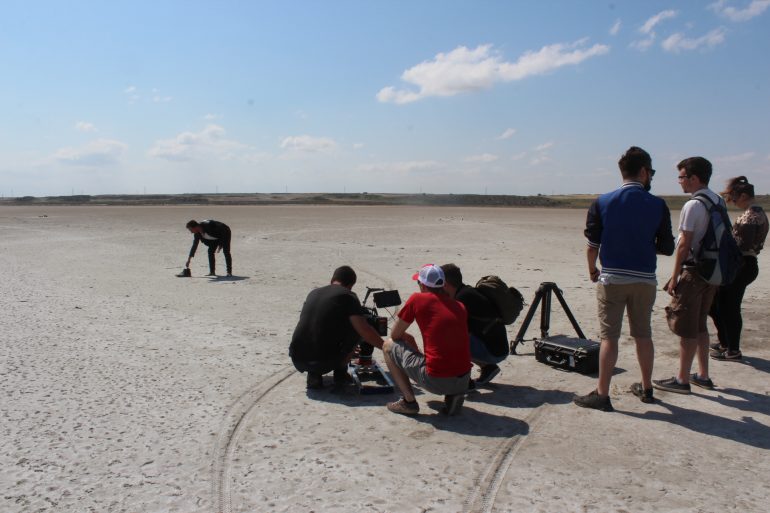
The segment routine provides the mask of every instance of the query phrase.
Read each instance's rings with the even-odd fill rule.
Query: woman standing
[[[768,219],[763,209],[754,203],[754,187],[744,175],[728,180],[726,189],[722,194],[727,202],[731,202],[744,211],[742,215],[736,219],[733,229],[733,235],[743,254],[743,264],[733,283],[720,287],[710,313],[718,332],[719,343],[713,345],[710,355],[713,360],[739,360],[743,357],[740,348],[740,338],[742,327],[741,305],[746,287],[758,277],[757,256],[761,251],[768,232]]]

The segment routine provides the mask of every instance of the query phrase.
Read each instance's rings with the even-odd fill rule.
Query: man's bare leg
[[[393,379],[407,402],[411,402],[415,401],[415,397],[413,391],[408,375],[400,367],[396,366],[390,355],[390,350],[394,343],[391,339],[387,339],[384,343],[383,348],[383,355],[384,359]]]

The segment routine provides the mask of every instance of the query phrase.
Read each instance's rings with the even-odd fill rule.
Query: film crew
[[[670,212],[664,200],[649,193],[654,172],[650,155],[640,147],[630,147],[618,161],[623,184],[620,188],[602,195],[593,202],[588,211],[585,232],[587,243],[586,255],[590,280],[597,283],[596,291],[600,329],[599,377],[596,389],[588,394],[572,399],[578,406],[606,411],[613,411],[609,394],[610,382],[618,357],[618,344],[625,309],[627,315],[631,336],[635,341],[637,357],[641,373],[641,382],[631,385],[631,392],[647,404],[653,402],[652,374],[654,358],[651,324],[651,314],[656,295],[656,276],[657,254],[672,255],[674,248]],[[601,271],[597,267],[597,258],[601,264]]]
[[[469,333],[471,361],[480,367],[480,375],[474,380],[470,379],[470,389],[477,385],[486,385],[500,373],[499,363],[503,361],[509,354],[509,346],[506,328],[502,321],[495,305],[485,296],[475,288],[463,283],[463,278],[460,268],[452,263],[441,265],[446,281],[444,288],[450,296],[464,305],[468,316],[467,328]]]
[[[714,300],[710,313],[718,332],[719,343],[712,345],[711,358],[724,361],[735,361],[741,359],[740,340],[742,325],[741,305],[745,290],[758,276],[758,266],[757,257],[762,249],[768,233],[768,218],[761,206],[754,204],[754,187],[744,175],[728,180],[726,189],[722,194],[725,199],[744,211],[736,220],[733,226],[733,235],[743,255],[742,265],[735,279],[731,284],[720,286]]]
[[[227,276],[232,276],[232,259],[230,251],[231,241],[231,229],[225,224],[221,222],[213,220],[204,220],[199,223],[195,220],[191,220],[186,224],[186,228],[194,235],[194,240],[185,267],[189,268],[190,262],[195,255],[199,243],[201,242],[208,247],[209,272],[208,276],[216,276],[215,267],[215,254],[221,250],[223,251],[225,258],[227,270]]]
[[[391,330],[391,338],[387,339],[383,348],[383,355],[392,377],[403,396],[397,401],[388,403],[387,408],[394,413],[413,415],[419,413],[419,405],[415,398],[410,378],[426,390],[437,395],[444,395],[445,406],[443,412],[449,415],[456,415],[461,409],[468,387],[471,363],[466,311],[462,304],[451,298],[444,289],[445,277],[441,268],[432,264],[426,264],[412,278],[418,282],[419,292],[412,294],[398,313],[398,318]],[[421,333],[424,351],[420,351],[413,337],[405,331],[416,321]]]
[[[709,376],[709,336],[707,328],[707,317],[718,286],[709,283],[696,272],[696,258],[710,222],[709,212],[702,202],[693,198],[686,202],[680,211],[679,232],[675,248],[673,272],[664,289],[672,296],[670,305],[665,309],[669,327],[674,334],[680,337],[678,374],[668,379],[654,380],[653,385],[656,389],[683,394],[690,394],[691,384],[707,389],[713,389],[714,385]],[[698,193],[706,194],[712,202],[726,207],[723,199],[707,187],[713,170],[711,163],[703,157],[693,157],[682,160],[677,166],[678,179],[683,191],[693,196]],[[691,366],[697,354],[699,372],[690,374]]]
[[[308,295],[303,305],[298,323],[294,331],[289,348],[289,354],[296,369],[301,372],[307,372],[307,389],[323,389],[323,375],[333,371],[334,384],[343,384],[352,382],[346,367],[353,354],[356,346],[362,339],[372,346],[382,349],[383,341],[377,332],[367,321],[358,298],[352,291],[357,279],[355,271],[350,266],[341,266],[334,271],[329,285],[312,290]]]

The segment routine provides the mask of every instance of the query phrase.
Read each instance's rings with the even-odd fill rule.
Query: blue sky
[[[679,193],[674,165],[683,158],[699,154],[713,161],[715,189],[731,176],[746,174],[762,195],[770,191],[770,0],[674,1],[291,1],[4,1],[0,9],[0,189],[2,196],[132,193],[276,192],[389,192],[543,194],[600,193],[618,185],[617,159],[629,145],[639,145],[651,152],[657,172],[652,191],[662,194]]]

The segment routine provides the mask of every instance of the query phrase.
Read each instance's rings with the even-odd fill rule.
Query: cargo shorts
[[[692,339],[697,338],[699,334],[707,332],[707,317],[718,286],[710,284],[700,277],[694,269],[684,268],[681,274],[670,304],[665,310],[668,324],[671,331],[682,338]]]

